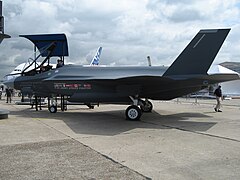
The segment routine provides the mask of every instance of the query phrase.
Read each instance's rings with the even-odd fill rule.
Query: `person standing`
[[[7,98],[6,104],[7,103],[9,102],[10,104],[12,99],[11,95],[12,97],[12,92],[10,88],[6,88],[6,92]]]
[[[223,100],[222,92],[220,84],[217,89],[214,91],[214,95],[216,96],[217,103],[214,109],[216,112],[223,112],[220,110],[221,104],[221,102],[219,101]]]
[[[2,97],[2,92],[3,92],[2,88],[0,86],[0,101]]]

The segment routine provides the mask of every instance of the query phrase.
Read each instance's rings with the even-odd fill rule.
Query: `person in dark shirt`
[[[10,88],[6,88],[6,91],[7,99],[6,103],[9,103],[7,102],[11,103],[12,97],[12,92]]]
[[[63,61],[60,59],[57,60],[57,64],[56,68],[59,68],[63,66]]]
[[[2,97],[2,93],[3,91],[1,87],[0,88],[0,100]]]
[[[220,110],[221,104],[221,102],[219,101],[223,100],[222,92],[220,84],[217,89],[214,91],[214,95],[216,96],[217,103],[214,109],[216,112],[223,112]]]

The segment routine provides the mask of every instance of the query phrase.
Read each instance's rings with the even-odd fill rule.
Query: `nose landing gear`
[[[57,111],[57,106],[53,105],[52,105],[48,108],[50,113],[56,113]]]

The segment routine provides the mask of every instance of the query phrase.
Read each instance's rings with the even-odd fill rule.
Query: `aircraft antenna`
[[[153,66],[151,64],[151,61],[150,56],[147,56],[148,64],[149,66]]]

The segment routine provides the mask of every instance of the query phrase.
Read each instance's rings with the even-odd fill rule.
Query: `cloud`
[[[174,22],[179,22],[177,23],[182,22],[191,21],[202,20],[203,18],[200,13],[196,10],[190,9],[182,9],[178,11],[176,11],[174,12],[171,17],[168,18]]]
[[[186,46],[198,31],[205,28],[218,28],[233,27],[215,62],[222,62],[227,60],[238,61],[239,53],[239,47],[240,27],[239,23],[240,13],[240,7],[237,0],[204,0],[200,1],[174,0],[103,0],[101,1],[95,0],[12,0],[3,2],[5,21],[5,32],[11,35],[11,39],[4,40],[0,47],[0,67],[4,66],[10,72],[12,71],[12,67],[26,61],[31,55],[33,51],[33,45],[26,39],[18,37],[19,34],[65,33],[67,35],[70,55],[67,60],[74,63],[83,64],[89,64],[92,57],[99,46],[103,46],[103,50],[100,63],[102,64],[129,65],[147,65],[146,57],[150,54],[153,65],[170,64]],[[0,77],[4,76],[1,69]],[[5,66],[9,64],[9,69]]]

